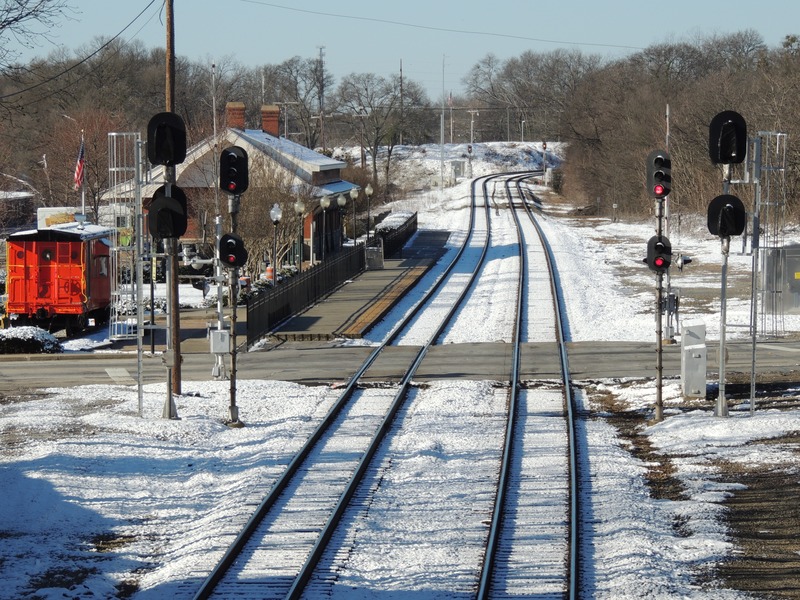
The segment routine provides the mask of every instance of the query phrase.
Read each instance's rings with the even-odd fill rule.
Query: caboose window
[[[99,256],[98,259],[98,270],[99,276],[108,277],[109,272],[108,267],[108,256]]]
[[[42,259],[46,261],[50,261],[52,258],[52,251],[48,249],[49,250],[44,250],[41,254]]]

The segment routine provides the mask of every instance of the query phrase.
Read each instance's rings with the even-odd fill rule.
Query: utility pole
[[[400,74],[399,72],[400,80],[400,119],[401,123],[399,141],[401,147],[404,143],[403,138],[403,134],[405,126],[404,115],[404,86],[403,71],[402,58],[400,64]]]
[[[318,84],[319,95],[320,115],[320,134],[323,151],[326,149],[326,142],[324,122],[325,114],[324,92],[325,88],[324,63],[324,46],[319,46],[319,61]]]
[[[177,238],[169,238],[164,241],[171,277],[168,283],[168,312],[170,317],[168,337],[174,363],[170,369],[171,389],[174,394],[181,394],[181,368],[182,358],[180,348],[179,270],[179,265],[177,247]],[[166,20],[166,112],[174,112],[175,82],[174,11],[173,0],[165,0]],[[171,187],[176,181],[176,169],[174,165],[166,165],[165,170],[165,182],[169,197]]]

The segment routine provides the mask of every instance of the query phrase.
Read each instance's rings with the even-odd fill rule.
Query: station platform
[[[442,255],[449,233],[440,231],[419,231],[403,250],[400,258],[384,259],[384,269],[366,270],[339,288],[322,301],[302,313],[291,318],[273,332],[270,337],[279,341],[297,341],[330,340],[338,338],[359,339],[386,315],[400,300],[430,269]]]
[[[414,285],[424,276],[443,254],[449,233],[445,231],[419,231],[402,251],[402,256],[384,259],[384,268],[364,271],[337,289],[324,299],[305,311],[288,319],[268,336],[273,341],[322,341],[340,338],[359,339],[387,314]],[[208,330],[217,326],[216,307],[201,309],[182,309],[180,319],[181,353],[210,353]],[[246,307],[240,306],[237,311],[236,342],[244,342],[247,334]],[[166,343],[164,330],[154,332],[154,346],[156,351],[163,350]],[[121,350],[136,350],[136,340],[114,341],[113,348]],[[230,327],[230,309],[225,307],[225,328]],[[145,350],[149,350],[151,346],[149,332],[144,339]]]
[[[434,261],[427,259],[384,259],[384,269],[367,270],[346,283],[322,301],[300,314],[292,317],[269,336],[280,341],[296,341],[329,340],[337,338],[360,339],[376,323],[382,319],[433,265]]]

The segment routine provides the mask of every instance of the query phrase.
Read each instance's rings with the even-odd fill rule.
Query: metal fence
[[[252,345],[283,321],[311,306],[336,289],[346,281],[365,269],[365,253],[363,244],[359,244],[352,248],[345,249],[333,258],[317,264],[265,293],[251,298],[247,305],[247,336],[248,346]]]
[[[384,257],[391,257],[398,253],[409,239],[410,239],[417,230],[417,214],[416,212],[400,227],[387,233],[377,232],[375,240],[379,236],[383,239]]]

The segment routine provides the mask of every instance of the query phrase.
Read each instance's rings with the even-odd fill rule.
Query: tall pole
[[[753,414],[755,409],[757,325],[758,313],[758,280],[757,275],[759,266],[760,228],[761,184],[762,145],[760,137],[756,137],[754,141],[754,148],[753,175],[755,187],[751,249],[752,253],[751,282],[751,377],[750,400],[750,413]]]
[[[230,418],[227,426],[234,427],[243,427],[244,425],[239,419],[236,388],[237,368],[237,341],[236,336],[238,301],[239,268],[229,269],[230,302],[231,306],[231,331],[230,335],[231,341],[230,396],[229,412]],[[231,232],[235,234],[237,226],[237,217],[240,205],[240,195],[228,195],[231,226]]]
[[[404,84],[403,71],[402,58],[400,61],[400,70],[399,74],[400,80],[400,120],[401,124],[405,123],[404,118]],[[404,126],[401,125],[399,136],[399,143],[401,146],[404,145],[404,137],[403,139]]]
[[[721,289],[720,300],[721,304],[720,313],[719,366],[719,377],[718,396],[715,408],[715,416],[728,418],[729,414],[725,393],[726,361],[726,324],[727,302],[727,285],[728,259],[730,244],[730,236],[720,236],[722,254],[721,281]],[[730,190],[731,172],[731,165],[727,164],[724,167],[723,193],[728,194]]]
[[[728,417],[728,408],[725,396],[725,388],[726,366],[725,362],[726,346],[726,299],[728,259],[730,240],[730,236],[723,236],[721,240],[723,258],[721,276],[721,299],[720,322],[719,359],[719,391],[715,409],[715,416],[722,417]]]
[[[219,196],[219,186],[214,185],[215,217],[215,228],[214,232],[215,242],[215,259],[213,265],[217,294],[217,331],[224,331],[224,302],[223,269],[220,259],[219,250],[222,233],[222,220]],[[213,62],[211,66],[212,115],[213,131],[214,181],[219,181],[219,162],[216,100],[216,66]],[[212,378],[223,380],[227,378],[227,372],[223,354],[215,353],[215,364],[212,370]]]
[[[327,243],[326,232],[326,220],[327,222],[326,213],[327,209],[330,205],[330,198],[328,195],[324,195],[320,200],[320,206],[322,209],[322,236],[321,240],[322,250],[321,254],[323,262],[325,260],[326,248]]]
[[[657,276],[656,305],[656,334],[657,338],[656,355],[656,390],[655,421],[659,422],[663,420],[663,336],[662,317],[663,295],[663,273],[659,272]],[[657,235],[661,238],[663,231],[663,200],[656,200],[657,224]]]
[[[356,202],[358,195],[358,189],[354,187],[350,191],[350,196],[352,201],[353,207],[352,235],[353,244],[355,248],[356,242]]]
[[[274,221],[273,223],[274,227],[273,244],[273,261],[272,284],[274,288],[277,283],[277,259],[276,261],[277,253],[277,227],[278,223]]]
[[[444,131],[445,123],[445,58],[443,55],[442,68],[442,94],[441,105],[440,128],[440,189],[441,193],[444,193],[444,184],[445,180],[444,173],[444,153],[445,135]],[[369,228],[367,234],[367,243],[369,243]],[[369,204],[369,197],[368,199],[368,206]]]
[[[173,0],[166,0],[165,4],[166,34],[166,109],[169,113],[174,111],[174,95],[175,89],[174,85],[175,65],[174,26],[174,13]]]
[[[172,351],[172,365],[169,371],[172,393],[181,395],[181,364],[182,360],[180,348],[179,279],[179,265],[176,238],[168,238],[166,246],[167,258],[172,276],[168,288],[168,311],[170,315],[169,330],[168,334]],[[166,112],[174,112],[175,78],[174,15],[173,0],[166,0],[165,6],[166,16]],[[174,166],[165,166],[165,180],[167,196],[171,196],[171,186],[176,183],[176,174]]]

